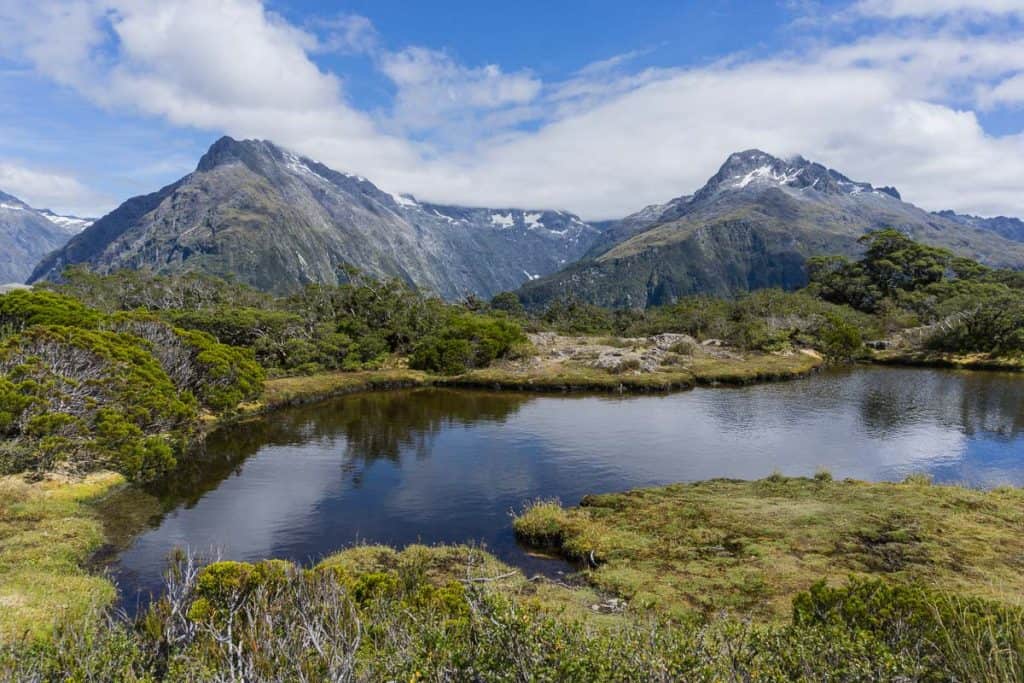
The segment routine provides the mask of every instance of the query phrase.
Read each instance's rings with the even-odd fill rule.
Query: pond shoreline
[[[210,424],[215,427],[235,419],[267,414],[276,410],[356,393],[436,386],[440,387],[498,389],[570,393],[580,392],[609,393],[667,393],[690,390],[696,387],[739,386],[799,379],[812,375],[826,365],[821,357],[810,353],[799,352],[788,355],[762,355],[752,359],[706,362],[684,370],[618,374],[593,370],[573,369],[557,372],[526,372],[499,368],[485,368],[453,376],[442,376],[401,368],[372,371],[334,372],[266,379],[264,394],[258,402],[242,405],[238,415],[211,420]]]
[[[925,367],[988,372],[992,371],[1020,373],[1024,371],[1024,357],[994,357],[987,354],[959,354],[923,351],[875,351],[870,359],[871,363],[884,366],[907,367]]]
[[[219,428],[257,419],[294,406],[309,405],[346,395],[434,387],[438,388],[507,390],[510,398],[514,392],[527,400],[526,392],[551,395],[564,394],[628,394],[645,395],[682,393],[697,386],[738,386],[801,378],[816,374],[825,364],[812,358],[782,357],[787,362],[799,361],[806,364],[805,368],[782,374],[768,375],[763,366],[755,370],[753,365],[733,364],[731,375],[716,375],[707,367],[702,369],[701,378],[666,389],[664,384],[635,382],[624,387],[622,379],[645,378],[640,373],[625,377],[604,372],[604,382],[596,385],[592,380],[596,373],[576,383],[567,382],[563,376],[545,386],[539,386],[529,377],[515,376],[499,368],[448,378],[442,378],[400,368],[371,372],[325,374],[268,380],[263,402],[246,406],[239,414],[220,419],[210,418],[203,427],[200,443]],[[110,481],[103,491],[93,491],[79,499],[83,504],[62,514],[62,526],[71,532],[79,524],[105,522],[101,538],[77,546],[86,556],[60,567],[60,574],[69,580],[80,581],[78,577],[87,576],[107,582],[97,571],[97,564],[126,548],[139,533],[147,529],[154,515],[163,513],[159,500],[149,494],[149,504],[143,505],[146,494],[140,486]],[[80,597],[73,590],[52,596],[52,600],[73,605]],[[74,482],[61,483],[54,481],[46,484],[47,496],[62,495],[51,490],[73,486]],[[25,608],[45,614],[48,608],[27,604]],[[889,364],[861,364],[861,368],[882,367]],[[12,615],[22,609],[13,603]],[[737,371],[746,367],[746,375]]]

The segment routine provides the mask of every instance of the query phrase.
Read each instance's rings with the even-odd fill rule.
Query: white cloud
[[[35,208],[51,208],[59,212],[63,211],[87,216],[96,215],[95,211],[107,205],[76,178],[62,173],[33,169],[17,163],[0,160],[0,190],[15,196]]]
[[[868,16],[877,16],[891,19],[900,18],[920,18],[939,17],[960,14],[989,15],[1024,15],[1024,1],[1020,0],[859,0],[854,7],[855,11]]]
[[[506,73],[495,64],[472,68],[461,65],[445,53],[420,47],[412,47],[401,51],[383,53],[379,58],[380,70],[396,85],[397,93],[393,114],[394,119],[403,129],[414,131],[435,130],[447,124],[456,124],[465,136],[467,119],[474,119],[489,112],[529,104],[540,94],[542,83],[528,72]]]
[[[378,34],[372,23],[367,17],[355,14],[347,14],[332,18],[320,18],[311,22],[312,27],[321,31],[324,35],[316,49],[321,52],[331,52],[348,55],[370,54],[378,48]]]
[[[94,0],[24,3],[0,0],[0,30],[18,39],[4,48],[48,77],[72,87],[103,106],[133,109],[177,123],[241,137],[269,138],[338,168],[367,176],[385,188],[439,201],[485,205],[569,208],[589,217],[612,217],[695,190],[732,151],[756,146],[777,154],[801,153],[864,181],[896,185],[908,199],[927,208],[1024,215],[1024,136],[987,134],[974,112],[1024,101],[1024,36],[1003,30],[981,33],[933,23],[935,18],[966,9],[1009,14],[1021,3],[863,1],[855,6],[861,13],[909,19],[865,38],[772,59],[734,59],[690,69],[632,69],[630,54],[595,63],[562,82],[546,83],[529,71],[509,72],[496,65],[467,66],[445,52],[415,46],[389,51],[366,18],[349,16],[302,30],[266,10],[258,0],[146,2],[139,0]],[[368,55],[397,90],[392,108],[382,112],[360,112],[345,99],[343,78],[319,68],[309,56],[326,48]]]

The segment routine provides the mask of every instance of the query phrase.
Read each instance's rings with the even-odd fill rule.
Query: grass
[[[686,371],[662,372],[635,374],[623,374],[579,366],[571,368],[562,368],[539,371],[518,372],[497,368],[475,370],[459,376],[440,379],[438,383],[453,386],[492,388],[532,391],[558,391],[635,392],[640,393],[684,390],[692,388],[695,384],[694,376]]]
[[[124,481],[120,474],[96,473],[76,481],[53,478],[31,483],[18,476],[0,477],[0,641],[45,636],[57,621],[82,615],[96,607],[110,604],[115,598],[114,586],[105,578],[88,573],[84,566],[91,554],[105,542],[103,527],[92,504],[121,486]]]
[[[911,351],[888,350],[873,352],[872,361],[881,364],[948,368],[968,370],[990,370],[1016,372],[1024,372],[1024,355],[1016,356],[994,356],[990,354],[957,354],[932,351]]]
[[[822,357],[812,352],[800,352],[786,355],[772,354],[751,354],[741,360],[727,360],[711,358],[696,358],[688,362],[688,368],[699,385],[742,385],[768,381],[776,381],[793,379],[805,376],[819,369],[823,363]]]
[[[673,614],[734,611],[773,621],[789,615],[792,598],[821,579],[835,585],[851,576],[881,576],[899,581],[915,581],[960,595],[988,598],[1018,604],[1024,591],[1024,489],[1006,489],[984,492],[953,486],[933,486],[919,480],[904,484],[834,481],[823,474],[811,479],[774,476],[755,482],[715,480],[585,498],[578,508],[565,509],[553,502],[539,502],[523,512],[513,523],[518,536],[531,543],[555,548],[588,566],[584,575],[593,586],[626,598],[632,606]]]
[[[570,585],[541,578],[528,578],[521,571],[502,562],[486,551],[476,547],[463,545],[427,545],[413,544],[399,550],[385,545],[360,545],[332,554],[316,565],[316,569],[335,569],[353,577],[373,573],[385,573],[426,582],[436,587],[442,587],[452,582],[460,582],[496,591],[516,599],[519,604],[528,609],[536,609],[561,618],[585,621],[592,625],[608,625],[616,622],[616,617],[602,609],[606,596],[587,584]]]
[[[322,373],[311,375],[268,379],[259,402],[243,406],[243,412],[252,414],[297,404],[313,402],[346,394],[374,390],[418,387],[430,383],[430,377],[424,372],[406,369],[387,369],[376,371]]]
[[[608,391],[641,393],[686,390],[698,385],[741,385],[759,382],[793,379],[805,376],[817,370],[823,362],[819,356],[804,353],[786,355],[770,354],[750,354],[738,359],[696,358],[688,361],[685,367],[665,366],[656,372],[616,372],[579,365],[566,365],[521,371],[495,367],[472,371],[455,377],[436,379],[437,383],[449,385],[541,391]]]

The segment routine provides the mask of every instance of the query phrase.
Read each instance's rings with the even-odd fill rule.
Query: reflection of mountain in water
[[[176,474],[154,491],[169,504],[184,502],[188,505],[219,486],[224,479],[239,472],[245,460],[264,448],[276,446],[297,446],[319,441],[343,449],[342,468],[351,473],[357,485],[362,467],[382,458],[398,464],[403,453],[414,452],[420,458],[429,454],[431,440],[446,427],[486,422],[502,423],[531,398],[521,394],[425,389],[359,394],[293,408],[212,432],[197,455],[183,463]]]

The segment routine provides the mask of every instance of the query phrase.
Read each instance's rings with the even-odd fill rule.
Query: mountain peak
[[[257,171],[263,165],[268,156],[278,156],[282,153],[280,149],[270,141],[249,139],[239,140],[225,135],[212,144],[205,154],[201,158],[197,166],[197,171],[202,172],[209,171],[219,166],[236,162],[241,162]]]
[[[832,195],[854,195],[862,193],[882,194],[897,199],[901,198],[899,192],[892,187],[875,188],[868,183],[854,181],[839,172],[798,155],[785,160],[758,149],[751,149],[731,154],[719,170],[695,196],[696,200],[707,199],[726,191],[759,190],[771,187],[786,188],[800,192],[809,191]]]

